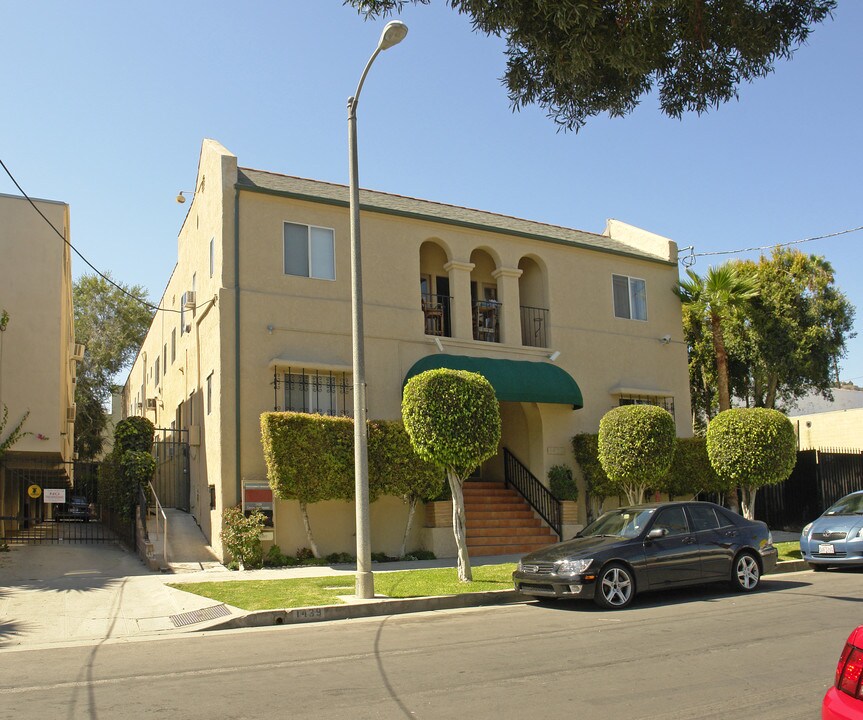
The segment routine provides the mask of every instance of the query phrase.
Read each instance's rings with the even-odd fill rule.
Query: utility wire
[[[15,185],[21,194],[51,228],[63,241],[67,245],[100,277],[122,292],[122,293],[151,310],[155,312],[167,312],[180,313],[181,311],[167,308],[163,308],[153,305],[146,300],[131,293],[114,281],[108,276],[100,271],[69,242],[63,233],[61,233],[43,213],[23,189],[1,158],[0,165]]]
[[[760,250],[767,250],[779,247],[785,247],[813,241],[816,240],[835,237],[863,230],[863,226],[856,227],[822,235],[806,238],[785,243],[780,243],[764,246],[752,247],[726,251],[704,252],[698,253],[694,252],[694,247],[684,248],[690,250],[689,255],[684,256],[680,260],[684,266],[689,267],[695,263],[695,258],[711,256],[728,255]]]

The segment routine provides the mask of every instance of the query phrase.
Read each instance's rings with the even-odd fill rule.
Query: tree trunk
[[[412,527],[417,502],[416,498],[411,497],[408,502],[409,507],[406,527],[402,543],[399,557],[402,558],[406,556],[406,546]]]
[[[626,485],[624,489],[626,493],[628,502],[632,505],[638,505],[643,503],[644,495],[644,488],[639,485]]]
[[[775,409],[776,399],[778,388],[778,377],[776,373],[770,373],[768,377],[768,386],[764,406],[769,409]]]
[[[755,502],[757,490],[757,487],[749,487],[741,486],[742,494],[742,513],[744,517],[750,520],[754,520]]]
[[[717,364],[717,382],[719,413],[730,408],[730,397],[727,352],[724,343],[724,339],[721,324],[721,319],[718,313],[711,312],[711,326],[713,343]]]
[[[452,468],[447,468],[447,476],[452,495],[453,505],[453,531],[458,550],[458,577],[460,582],[472,582],[472,575],[466,540],[465,516],[463,490],[463,480],[457,476]]]
[[[300,501],[300,508],[304,526],[309,546],[315,558],[320,558],[320,554],[313,537],[310,522],[308,515],[306,503]]]

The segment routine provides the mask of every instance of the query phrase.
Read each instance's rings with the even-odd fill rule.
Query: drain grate
[[[231,614],[230,610],[223,604],[220,605],[170,616],[170,619],[175,627],[181,627],[227,616]]]

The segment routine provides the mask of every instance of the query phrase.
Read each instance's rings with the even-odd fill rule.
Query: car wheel
[[[611,563],[602,570],[597,579],[594,600],[601,607],[608,609],[622,609],[630,605],[635,595],[635,581],[631,570],[619,563]]]
[[[819,564],[809,564],[809,568],[814,571],[817,572],[821,572],[826,571],[828,566],[827,565]]]
[[[761,575],[759,565],[754,555],[748,552],[744,552],[737,556],[734,562],[731,580],[732,587],[736,590],[744,592],[754,591],[759,584]]]

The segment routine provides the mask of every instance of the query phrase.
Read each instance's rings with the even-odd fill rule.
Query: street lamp
[[[356,111],[363,83],[374,61],[380,52],[402,42],[408,31],[407,25],[399,21],[391,21],[385,26],[375,50],[364,68],[354,95],[348,99],[350,214],[352,288],[352,339],[354,406],[354,442],[357,565],[355,593],[358,598],[367,599],[374,597],[374,582],[371,565],[366,407],[366,388],[365,381],[361,249],[360,229]]]

